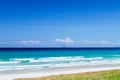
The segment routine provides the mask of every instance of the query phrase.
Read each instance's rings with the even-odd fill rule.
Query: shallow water
[[[100,49],[96,48],[89,48],[91,49],[85,48],[76,48],[78,49],[69,48],[59,49],[55,48],[51,49],[43,48],[45,49],[41,48],[43,49],[0,49],[0,71],[17,70],[21,70],[42,69],[40,70],[45,69],[53,68],[64,67],[81,66],[99,65],[104,64],[119,64],[120,62],[120,49],[114,48],[104,48]]]

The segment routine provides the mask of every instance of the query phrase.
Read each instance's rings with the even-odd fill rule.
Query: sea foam
[[[10,61],[0,61],[0,71],[11,70],[19,70],[38,69],[54,68],[59,67],[65,67],[80,66],[85,66],[94,65],[109,64],[116,64],[120,63],[120,59],[118,58],[111,59],[107,58],[109,59],[102,57],[92,57],[76,56],[68,56],[66,57],[50,57],[34,58],[11,58]]]

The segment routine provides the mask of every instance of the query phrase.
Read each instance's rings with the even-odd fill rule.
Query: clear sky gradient
[[[45,47],[66,46],[72,46],[77,47],[92,46],[90,47],[97,46],[119,46],[120,44],[120,1],[118,0],[0,0],[0,46],[3,47],[25,46],[40,46]]]

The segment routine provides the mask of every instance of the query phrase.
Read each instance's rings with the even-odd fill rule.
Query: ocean
[[[4,71],[21,70],[36,70],[48,69],[57,68],[66,67],[83,66],[87,66],[89,67],[91,65],[97,65],[114,64],[119,64],[120,62],[120,48],[0,48],[0,72]]]

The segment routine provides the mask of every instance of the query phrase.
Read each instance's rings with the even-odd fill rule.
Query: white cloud
[[[77,41],[77,43],[84,44],[96,44],[98,42],[94,41],[84,40],[79,40],[81,41]]]
[[[102,40],[100,41],[99,42],[99,43],[104,44],[110,44],[112,42],[108,41]]]
[[[77,40],[79,41],[75,40],[74,40],[70,38],[64,38],[62,39],[58,38],[53,41],[55,42],[51,41],[53,42],[47,41],[49,42],[44,42],[40,43],[42,42],[38,40],[26,40],[18,41],[14,42],[16,41],[6,42],[0,42],[0,46],[57,46],[62,45],[69,44],[69,46],[114,46],[118,45],[119,47],[120,43],[120,42],[113,42],[105,40],[100,40],[98,41],[94,40],[96,41],[92,40]],[[60,44],[55,44],[58,43]]]
[[[85,40],[81,40],[77,41],[77,43],[82,44],[114,44],[112,42],[103,40],[99,41],[95,41]]]
[[[55,39],[54,41],[58,43],[60,43],[71,44],[75,42],[70,38],[66,38],[64,39]]]
[[[31,40],[27,41],[23,41],[15,42],[22,45],[38,45],[42,42],[35,40],[37,41]]]

